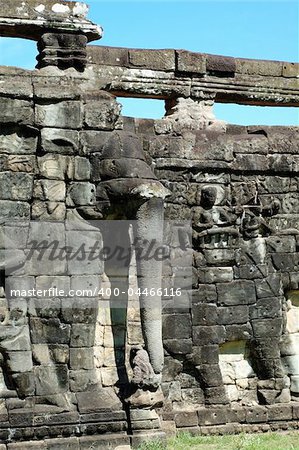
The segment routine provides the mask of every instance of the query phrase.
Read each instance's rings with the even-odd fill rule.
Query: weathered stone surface
[[[137,50],[129,50],[129,62],[132,66],[148,68],[154,70],[166,70],[166,71],[175,69],[175,54],[174,50]]]
[[[197,326],[193,327],[193,341],[195,345],[202,346],[209,345],[218,344],[224,341],[225,337],[225,329],[223,326],[219,326],[213,325],[215,326]]]
[[[245,304],[250,304],[255,302],[255,288],[254,283],[250,281],[236,280],[228,285],[219,283],[217,284],[218,300],[219,304],[222,305],[232,306]]]
[[[69,343],[71,325],[61,323],[59,319],[51,319],[47,320],[45,319],[31,318],[30,321],[32,342],[38,344],[48,343],[59,344]]]
[[[67,391],[68,387],[68,371],[66,365],[58,365],[54,366],[40,366],[34,368],[34,372],[36,387],[36,391],[37,395],[46,395],[57,394],[62,393]]]
[[[176,52],[177,60],[177,64],[176,68],[179,72],[188,73],[193,73],[204,74],[206,71],[206,58],[204,54],[197,53],[193,53],[188,51],[182,50],[177,50]]]
[[[79,132],[72,130],[67,130],[56,128],[43,128],[41,131],[41,147],[44,153],[72,154],[76,153],[78,151],[79,137]]]
[[[82,106],[80,102],[72,101],[63,101],[58,103],[48,104],[37,104],[35,110],[35,120],[37,125],[45,127],[64,128],[77,129],[81,128],[83,119],[83,115]]]
[[[54,202],[59,202],[65,200],[66,192],[66,187],[64,181],[48,180],[37,180],[34,184],[33,196],[40,200],[48,200]]]
[[[106,65],[128,67],[128,50],[124,48],[116,47],[88,46],[87,50],[88,58],[88,62],[92,64]]]
[[[163,321],[163,325],[164,335],[165,339],[170,339],[174,338],[179,339],[177,338],[188,339],[191,335],[191,321],[189,315],[178,314],[180,315],[172,315],[164,316]]]
[[[0,153],[13,154],[34,154],[36,150],[37,143],[37,139],[36,130],[30,128],[19,126],[12,124],[11,125],[7,124],[5,127],[5,131],[1,129],[0,140]]]
[[[33,110],[33,106],[32,102],[25,100],[21,100],[10,98],[5,98],[1,97],[0,123],[8,124],[12,124],[33,125],[33,117],[34,119]]]
[[[84,107],[85,114],[84,117],[85,122],[88,128],[103,130],[113,130],[118,119],[120,114],[121,109],[121,105],[111,98],[106,94],[107,99],[103,101],[104,100],[89,99]],[[97,93],[97,98],[99,95]]]
[[[87,182],[78,182],[70,184],[67,194],[66,202],[68,206],[78,206],[91,205],[95,204],[95,194],[96,190],[95,185]]]
[[[284,63],[282,69],[282,74],[283,76],[288,78],[288,77],[292,78],[293,77],[298,77],[299,71],[299,65],[295,63]]]
[[[212,55],[207,55],[206,65],[207,71],[213,72],[234,73],[236,70],[236,63],[234,58],[220,56]]]
[[[238,72],[249,75],[256,75],[277,76],[281,76],[283,68],[282,63],[275,61],[251,60],[247,59],[236,59],[236,72]]]

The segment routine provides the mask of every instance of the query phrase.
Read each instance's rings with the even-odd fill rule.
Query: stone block
[[[1,170],[8,170],[12,172],[23,172],[32,173],[36,171],[36,159],[34,155],[9,155],[5,157],[4,156],[2,157],[6,158],[4,167],[1,163],[0,159],[0,164]]]
[[[65,203],[61,202],[45,201],[33,201],[32,206],[32,220],[44,220],[46,221],[50,220],[57,221],[61,221],[65,219],[66,213],[66,208]]]
[[[78,153],[79,139],[79,135],[78,131],[72,130],[66,130],[59,128],[43,128],[41,131],[41,150],[45,153],[54,153],[72,155]]]
[[[105,131],[108,130],[114,130],[121,111],[121,105],[115,101],[114,97],[109,97],[111,98],[97,100],[95,99],[91,99],[85,104],[84,109],[84,121],[88,128],[96,129]]]
[[[30,200],[32,195],[32,184],[33,182],[32,175],[26,173],[22,173],[2,172],[0,175],[0,186],[1,196],[3,200]]]
[[[198,424],[198,417],[196,411],[192,411],[188,412],[182,412],[175,414],[175,418],[174,416],[175,422],[177,427],[188,427],[197,426]]]
[[[217,297],[216,286],[208,284],[199,284],[197,290],[189,291],[189,295],[191,296],[192,302],[194,305],[206,302],[207,303],[214,303],[217,299]]]
[[[164,346],[165,350],[171,354],[179,354],[183,355],[190,354],[192,351],[192,342],[191,338],[189,339],[163,339]]]
[[[254,319],[273,318],[282,316],[282,299],[278,297],[274,297],[270,298],[264,298],[257,300],[256,304],[249,307],[250,313],[250,319]]]
[[[42,365],[51,365],[54,363],[64,364],[68,364],[69,360],[69,348],[67,345],[59,344],[32,344],[32,356],[35,362]]]
[[[203,283],[212,284],[216,283],[229,282],[233,281],[234,276],[233,273],[233,268],[231,267],[210,267],[209,269],[201,270],[198,273],[198,277],[199,283]]]
[[[130,65],[137,67],[146,68],[153,70],[160,70],[171,71],[175,69],[175,51],[170,49],[160,50],[153,50],[136,49],[132,50],[129,50],[129,61]]]
[[[216,408],[199,408],[197,411],[200,426],[205,425],[215,425],[224,424],[228,422],[231,411],[230,408],[226,407],[218,407],[220,408],[214,407]]]
[[[12,374],[12,379],[14,384],[15,384],[19,397],[23,398],[29,396],[29,397],[35,395],[35,377],[33,373],[31,372],[25,372],[21,373],[18,373]]]
[[[79,129],[82,127],[83,119],[83,114],[81,102],[77,101],[61,101],[56,103],[44,104],[37,104],[35,107],[35,120],[37,125],[44,127],[64,128],[75,129]]]
[[[89,206],[95,204],[95,196],[96,190],[95,185],[87,182],[77,182],[71,183],[68,188],[66,200],[68,206]]]
[[[290,405],[270,405],[272,406],[268,406],[268,420],[270,421],[285,420],[292,420],[292,406]]]
[[[265,407],[259,406],[255,406],[253,407],[247,407],[246,410],[246,422],[249,423],[260,423],[267,422],[268,420],[268,409]]]
[[[49,439],[45,439],[45,443],[47,450],[80,450],[79,443],[79,438],[75,437],[63,437],[65,438]]]
[[[49,222],[34,222],[32,221],[29,227],[28,246],[32,245],[31,249],[42,249],[55,248],[59,249],[65,247],[65,227],[63,223],[55,222],[47,221]],[[56,245],[54,247],[53,241]]]
[[[236,250],[220,249],[205,250],[203,252],[205,258],[208,265],[211,265],[228,266],[234,263],[236,259]]]
[[[171,381],[182,371],[183,367],[182,363],[176,359],[171,357],[165,357],[165,365],[164,367],[162,376],[163,382]]]
[[[228,325],[225,327],[226,331],[226,337],[227,341],[240,340],[247,340],[253,335],[252,328],[249,322],[246,324],[232,325]]]
[[[219,349],[218,345],[204,345],[206,346],[201,346],[193,347],[192,356],[192,360],[195,366],[197,366],[203,364],[218,364],[219,360]]]
[[[238,153],[232,166],[235,170],[254,171],[266,171],[270,169],[270,161],[266,155],[254,154],[250,154]]]
[[[163,315],[163,337],[166,339],[187,339],[191,337],[191,319],[189,314],[180,314],[176,315]]]
[[[64,256],[64,252],[62,248],[55,248],[50,241],[48,244],[48,248],[39,248],[33,243],[31,249],[30,247],[27,254],[26,269],[26,273],[37,276],[50,274],[54,276],[57,275],[61,276],[66,274],[67,270],[67,262]],[[39,295],[44,298],[49,296],[47,293],[45,297],[41,292]],[[55,264],[52,262],[55,261]]]
[[[116,450],[120,445],[120,447],[124,446],[126,448],[128,445],[130,448],[130,437],[126,435],[121,433],[112,434],[93,436],[84,436],[79,438],[80,446],[80,450],[88,450],[93,449],[102,450],[106,450],[110,448]]]
[[[75,291],[81,292],[86,291],[86,296],[88,292],[89,293],[91,297],[92,295],[95,291],[95,290],[99,290],[101,283],[99,276],[95,275],[74,275],[76,276],[71,276],[70,281],[70,288]]]
[[[177,61],[176,66],[176,70],[180,72],[187,73],[205,74],[206,70],[206,57],[204,54],[191,52],[183,50],[176,50],[176,55]]]
[[[213,325],[217,324],[218,314],[218,310],[216,305],[211,304],[207,304],[203,303],[205,304],[199,304],[193,305],[192,310],[192,324],[195,325]]]
[[[212,364],[208,363],[210,364],[200,364],[202,365],[196,367],[197,372],[203,384],[203,386],[208,387],[215,387],[223,385],[221,372],[218,364]]]
[[[239,58],[235,60],[236,62],[236,72],[241,73],[245,75],[254,75],[269,76],[280,77],[282,74],[282,62],[272,61],[255,60],[245,59],[239,59]]]
[[[8,123],[15,124],[15,123],[25,125],[33,125],[34,118],[33,109],[33,103],[30,101],[10,98],[2,97],[1,100],[0,119],[0,123],[4,123],[4,124]]]
[[[276,337],[281,335],[282,331],[282,318],[278,318],[274,319],[252,320],[252,325],[254,336],[258,338],[265,337],[269,337],[271,336]]]
[[[91,171],[91,165],[88,159],[78,156],[77,155],[74,159],[74,177],[73,175],[74,180],[78,180],[79,181],[84,180],[88,180],[90,179]]]
[[[292,375],[290,378],[291,381],[290,390],[293,393],[299,394],[299,375]]]
[[[297,402],[298,403],[294,403],[292,406],[293,419],[298,420],[299,418],[299,403]]]
[[[293,236],[269,236],[266,240],[267,247],[267,251],[270,253],[284,252],[285,253],[287,252],[292,253],[296,252],[296,244],[295,237]]]
[[[30,323],[31,339],[34,344],[43,344],[47,343],[52,344],[60,344],[69,343],[70,337],[71,325],[62,323],[59,319],[48,319],[30,318]]]
[[[53,154],[45,154],[47,155],[38,158],[38,165],[41,176],[48,179],[56,179],[64,181],[66,177],[72,169],[72,161],[69,156]]]
[[[46,450],[47,448],[45,441],[27,441],[26,443],[22,442],[8,443],[7,445],[7,449],[10,450]]]
[[[241,305],[237,305],[235,306],[219,307],[218,310],[218,322],[216,322],[220,325],[236,324],[238,323],[243,324],[248,322],[249,320],[249,310],[248,306]]]
[[[272,259],[274,267],[278,270],[282,272],[295,272],[298,264],[298,261],[294,254],[290,253],[278,253],[272,255]]]
[[[77,323],[73,323],[71,329],[71,339],[70,343],[71,347],[91,347],[94,345],[95,339],[95,325],[93,324]]]
[[[218,303],[221,305],[231,306],[251,304],[256,301],[255,286],[253,282],[251,281],[236,280],[228,284],[220,283],[216,284],[218,295]]]
[[[208,72],[219,73],[233,74],[236,70],[236,63],[234,58],[214,55],[207,55],[206,58],[206,68]]]
[[[83,392],[87,390],[97,382],[97,374],[95,370],[93,369],[91,370],[81,369],[79,370],[70,370],[69,373],[69,380],[70,390],[73,392]]]
[[[113,389],[109,387],[101,389],[99,385],[88,391],[76,393],[76,397],[78,402],[78,409],[80,414],[93,413],[99,411],[107,411],[109,412],[122,410],[122,405],[119,399],[116,395]]]
[[[66,365],[59,364],[54,366],[38,366],[34,367],[34,373],[36,388],[36,394],[41,396],[57,394],[67,392],[68,388],[68,369]]]
[[[225,339],[225,329],[223,326],[219,326],[215,325],[216,326],[194,326],[193,329],[193,343],[196,345],[201,346],[217,344],[222,343]]]
[[[89,46],[87,47],[88,53],[88,62],[92,64],[108,66],[115,66],[128,67],[128,49],[124,48],[116,47]]]
[[[288,62],[284,63],[283,62],[282,72],[282,76],[288,78],[298,78],[299,74],[299,64]]]
[[[112,138],[111,135],[111,131],[101,131],[85,130],[80,132],[80,141],[79,154],[82,156],[91,155],[95,153],[94,158],[91,158],[91,160],[94,164],[94,160],[97,159],[102,158],[103,152],[107,145],[109,146],[109,142]]]
[[[28,325],[17,326],[13,325],[7,325],[0,328],[0,336],[3,348],[7,351],[27,351],[31,350],[30,341],[29,330]]]
[[[67,292],[70,288],[70,278],[65,276],[39,276],[37,277],[36,278],[36,289],[45,290],[53,289],[57,289],[57,293],[61,290],[65,292]],[[54,293],[56,294],[55,290]]]
[[[234,270],[235,278],[239,278],[243,279],[252,280],[260,279],[264,278],[268,276],[268,266],[265,264],[255,264],[257,265],[250,264],[246,264],[238,267],[235,267]]]
[[[119,368],[113,367],[106,367],[101,369],[101,373],[102,385],[105,387],[113,386],[118,382],[120,377],[119,373],[122,372],[124,373],[124,368],[122,367],[117,367]]]
[[[89,369],[89,370],[94,368],[94,351],[92,347],[90,348],[82,347],[84,348],[71,348],[70,351],[70,367],[72,370],[85,369]]]
[[[60,202],[65,200],[66,192],[66,187],[64,181],[49,180],[37,180],[34,182],[33,197],[42,200],[48,200],[54,202]]]
[[[281,275],[276,273],[272,274],[270,274],[266,279],[256,280],[255,283],[257,295],[257,298],[264,298],[282,295],[282,288]]]
[[[61,314],[64,321],[68,323],[96,323],[97,314],[98,306],[98,299],[91,297],[79,297],[64,298],[62,301]]]
[[[205,392],[206,402],[207,405],[224,405],[228,403],[227,395],[226,394],[225,387],[223,386],[218,386],[214,387],[211,387],[205,388]]]
[[[5,222],[13,220],[29,220],[30,216],[30,207],[29,203],[19,201],[1,200],[0,201],[0,219],[4,221]]]
[[[7,366],[11,372],[29,372],[31,371],[33,367],[32,358],[32,352],[30,351],[12,351],[6,353],[6,358],[7,358],[6,362]]]

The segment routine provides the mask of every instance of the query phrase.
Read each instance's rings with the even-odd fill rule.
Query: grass
[[[262,434],[248,434],[244,433],[236,435],[216,436],[192,436],[187,433],[182,433],[174,438],[168,439],[167,443],[156,441],[148,442],[140,446],[138,450],[216,450],[299,450],[299,432],[293,431],[292,432],[276,433],[271,432]]]

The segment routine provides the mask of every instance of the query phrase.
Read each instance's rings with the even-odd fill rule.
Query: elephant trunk
[[[138,209],[136,215],[136,255],[137,265],[138,287],[140,290],[141,321],[146,350],[149,356],[150,362],[155,373],[159,375],[162,371],[164,362],[164,356],[162,336],[162,308],[161,293],[162,271],[162,260],[159,250],[163,245],[163,231],[164,203],[162,198],[153,197],[141,204]]]

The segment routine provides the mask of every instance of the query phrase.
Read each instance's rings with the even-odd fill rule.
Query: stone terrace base
[[[109,450],[127,450],[139,447],[141,444],[150,440],[155,440],[164,441],[166,436],[164,432],[147,431],[146,433],[140,432],[130,436],[123,433],[77,437],[67,437],[48,439],[17,442],[13,442],[5,444],[0,444],[0,450],[58,450]]]
[[[131,411],[133,420],[128,424],[123,411],[109,412],[105,421],[101,413],[88,415],[89,419],[84,423],[75,421],[72,413],[46,415],[37,420],[38,416],[31,413],[24,408],[23,413],[15,410],[15,417],[10,417],[10,422],[14,421],[14,425],[1,424],[0,434],[1,438],[0,450],[25,450],[29,449],[74,450],[96,449],[100,450],[113,449],[121,450],[138,447],[144,442],[151,440],[165,440],[166,435],[182,431],[189,432],[194,435],[221,435],[228,434],[291,430],[299,429],[299,401],[286,404],[232,408],[228,406],[202,407],[192,411],[182,411],[163,413],[161,419],[161,429],[157,428],[156,420],[141,420],[142,413],[139,420],[134,420],[134,411]],[[112,415],[116,416],[112,422]]]
[[[229,406],[204,408],[199,408],[194,411],[185,411],[166,413],[163,414],[162,428],[167,432],[172,431],[182,431],[200,435],[235,434],[245,432],[260,432],[299,429],[299,402],[290,402],[292,403],[261,406],[259,405],[250,407],[230,408]]]

